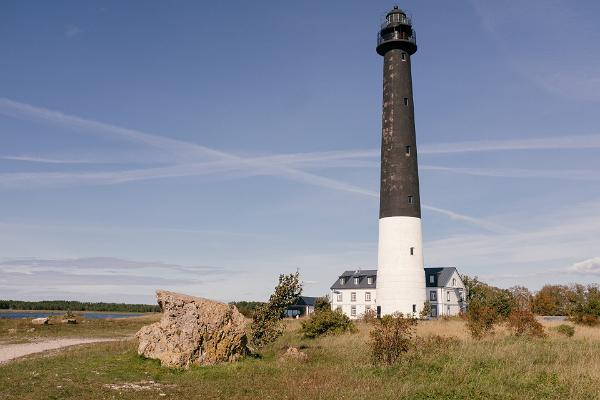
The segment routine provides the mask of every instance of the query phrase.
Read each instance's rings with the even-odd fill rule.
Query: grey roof
[[[314,306],[316,301],[317,297],[302,296],[299,296],[294,304],[295,305],[299,305]]]
[[[354,270],[346,271],[341,275],[338,278],[331,287],[332,290],[339,289],[376,289],[376,280],[377,270],[372,269],[370,270]],[[354,278],[359,278],[358,284],[354,284]],[[373,278],[371,284],[368,283],[368,277]],[[339,281],[344,277],[344,285]]]
[[[346,271],[332,284],[331,288],[332,290],[341,289],[376,289],[377,273],[377,269],[371,269],[369,270],[354,270]],[[447,286],[453,274],[457,269],[454,267],[448,267],[444,268],[424,268],[426,287],[442,287]],[[368,284],[367,277],[373,277],[373,284]],[[434,282],[430,283],[429,275],[434,275]],[[354,278],[356,277],[360,278],[358,284],[354,284]],[[341,277],[345,279],[345,283],[343,285],[340,281]]]
[[[456,270],[456,267],[447,267],[445,268],[425,268],[425,272],[426,284],[427,287],[441,287],[448,286],[448,283],[451,277]],[[429,276],[434,274],[434,283],[430,283]]]

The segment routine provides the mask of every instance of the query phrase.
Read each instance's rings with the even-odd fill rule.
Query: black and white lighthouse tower
[[[416,38],[410,18],[399,7],[394,7],[386,16],[379,31],[376,52],[384,57],[383,70],[383,99],[379,233],[376,302],[379,315],[391,314],[395,312],[410,313],[420,313],[425,301],[425,283],[422,245],[421,214],[411,70],[411,56],[417,51]]]

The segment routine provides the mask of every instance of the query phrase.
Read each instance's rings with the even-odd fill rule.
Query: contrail
[[[253,168],[255,174],[282,176],[288,179],[316,186],[374,197],[378,197],[378,193],[347,183],[313,174],[276,163],[266,158],[245,158],[197,144],[169,138],[65,114],[64,113],[36,107],[4,98],[0,98],[0,113],[15,118],[39,120],[67,126],[80,132],[90,131],[99,134],[107,134],[122,138],[183,156],[206,157],[214,161],[228,162],[237,167],[241,164],[245,168]],[[81,175],[62,173],[49,173],[42,177],[61,180],[72,179],[86,179],[85,176],[93,180],[110,180],[111,176],[101,172]],[[490,227],[488,222],[440,208],[425,206],[423,207],[450,217],[475,224],[480,227]],[[33,173],[0,174],[0,180],[10,183],[22,179],[35,179],[43,176]],[[144,175],[141,171],[128,171],[129,175]],[[185,166],[173,166],[172,169],[185,168]],[[372,154],[371,150],[363,154]],[[340,153],[336,157],[343,157]]]

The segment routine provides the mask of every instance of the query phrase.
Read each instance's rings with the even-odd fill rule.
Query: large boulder
[[[158,322],[141,328],[136,335],[139,340],[138,354],[154,359],[160,360],[161,365],[169,367],[188,368],[192,365],[211,365],[224,362],[233,362],[248,353],[246,330],[247,320],[234,306],[210,300],[166,291],[157,290],[157,301],[163,312],[162,319]]]

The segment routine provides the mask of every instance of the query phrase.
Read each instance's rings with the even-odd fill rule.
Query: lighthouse
[[[376,298],[377,312],[379,316],[399,312],[407,314],[418,314],[423,307],[426,298],[423,253],[416,138],[411,70],[411,57],[417,52],[416,37],[410,18],[399,7],[394,7],[386,16],[379,31],[376,50],[379,55],[383,56],[383,99],[379,231]]]

